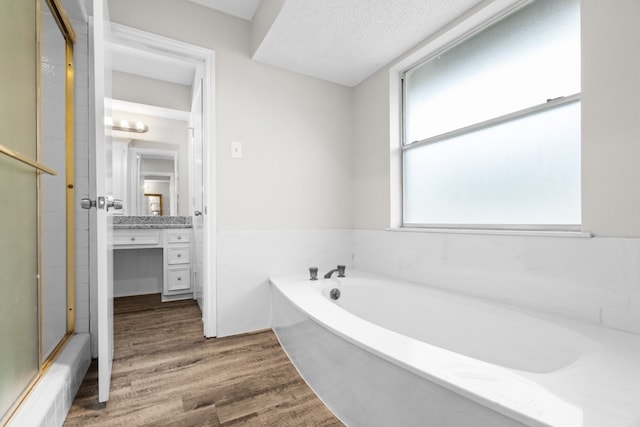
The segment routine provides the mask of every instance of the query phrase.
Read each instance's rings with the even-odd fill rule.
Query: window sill
[[[579,231],[541,230],[527,230],[505,229],[485,229],[463,228],[449,228],[427,227],[399,227],[397,228],[388,228],[384,231],[397,232],[409,232],[426,233],[449,234],[466,234],[489,235],[522,236],[545,237],[580,238],[589,238],[593,237],[591,233]]]

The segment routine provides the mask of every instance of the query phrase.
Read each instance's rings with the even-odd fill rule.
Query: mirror
[[[137,134],[113,130],[113,197],[123,201],[123,209],[115,214],[131,216],[166,216],[189,215],[189,200],[188,121],[118,111],[114,108],[114,117],[134,121],[142,121],[149,128],[148,132]],[[150,210],[146,194],[161,194],[163,208]]]
[[[130,173],[130,179],[132,187],[132,194],[131,205],[137,206],[135,215],[144,216],[176,216],[178,211],[178,155],[177,151],[132,148],[129,153],[137,161]]]

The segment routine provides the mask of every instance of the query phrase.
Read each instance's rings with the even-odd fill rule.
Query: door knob
[[[97,207],[99,209],[104,209],[105,207],[105,198],[103,197],[99,197],[95,200],[92,200],[88,198],[82,198],[81,201],[81,208],[85,209],[89,209],[93,207]]]
[[[82,198],[81,201],[81,208],[84,209],[89,209],[92,207],[96,206],[96,201],[88,198]]]
[[[123,207],[122,200],[118,199],[114,199],[110,196],[108,196],[107,199],[106,203],[107,211],[111,208],[118,210],[121,210]]]
[[[88,198],[81,198],[81,208],[85,209],[89,209],[93,207],[97,207],[99,209],[106,209],[107,211],[111,208],[119,210],[123,208],[122,200],[114,199],[109,196],[107,198],[103,197],[98,197],[95,201]]]
[[[202,212],[197,210],[194,212],[195,217],[196,216],[201,216],[202,214]]]

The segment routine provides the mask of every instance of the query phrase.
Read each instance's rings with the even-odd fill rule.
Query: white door
[[[211,115],[211,106],[212,102],[208,95],[212,93],[208,88],[208,83],[213,80],[206,77],[207,73],[202,70],[209,70],[212,62],[210,57],[202,63],[202,68],[198,70],[197,76],[205,75],[205,78],[196,78],[190,121],[191,135],[191,181],[192,206],[195,249],[195,260],[194,295],[203,314],[203,332],[205,337],[215,337],[217,332],[216,317],[215,255],[215,237],[211,236],[215,227],[212,214],[208,212],[208,208],[214,205],[213,191],[215,187],[210,166],[216,163],[210,160],[214,149],[211,143],[211,124],[205,119]]]
[[[95,270],[94,274],[97,300],[98,370],[99,402],[108,401],[113,357],[113,279],[112,218],[109,211],[113,201],[110,196],[112,189],[111,181],[112,169],[112,162],[110,129],[105,127],[105,118],[110,115],[110,109],[105,100],[111,100],[111,74],[110,61],[105,48],[105,39],[110,29],[108,8],[106,0],[93,0],[93,41],[92,45],[93,55],[94,117],[94,158],[95,184],[91,195],[96,204],[95,208],[90,211],[96,215],[94,236],[95,248],[95,262],[91,265]]]
[[[194,296],[202,312],[205,310],[203,298],[204,286],[204,230],[203,213],[204,209],[203,196],[203,181],[204,177],[203,170],[203,142],[202,119],[202,80],[200,80],[195,89],[190,120],[192,156],[192,202],[193,224],[195,247],[194,278]]]

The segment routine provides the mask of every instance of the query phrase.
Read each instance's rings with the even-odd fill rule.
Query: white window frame
[[[451,232],[465,232],[472,231],[523,234],[537,233],[544,235],[558,233],[583,237],[590,234],[581,232],[581,225],[569,224],[548,225],[530,224],[515,225],[485,224],[454,224],[404,223],[404,164],[403,155],[405,151],[427,144],[475,131],[537,113],[581,101],[581,94],[579,93],[548,100],[544,103],[496,117],[447,132],[416,141],[405,141],[405,101],[406,97],[404,81],[406,72],[417,66],[428,61],[481,32],[488,27],[534,0],[500,0],[471,11],[456,20],[429,39],[421,46],[390,68],[390,104],[392,115],[397,114],[397,127],[391,125],[391,229],[416,229],[420,231]]]

